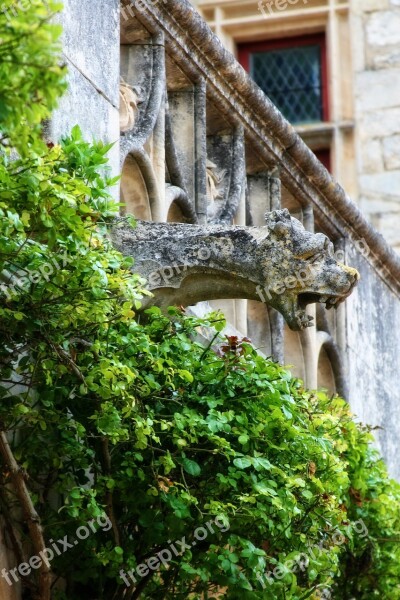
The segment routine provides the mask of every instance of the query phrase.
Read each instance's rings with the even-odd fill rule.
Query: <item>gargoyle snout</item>
[[[360,279],[360,275],[358,271],[355,269],[351,267],[341,264],[340,265],[345,273],[348,283],[348,289],[344,297],[348,297],[352,292],[354,288],[357,284]]]
[[[355,285],[360,279],[360,275],[358,271],[354,268],[344,265],[342,265],[344,269],[348,275],[350,280],[351,280],[352,285]]]

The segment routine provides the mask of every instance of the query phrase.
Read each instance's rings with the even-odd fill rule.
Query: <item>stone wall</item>
[[[353,50],[356,134],[358,180],[359,186],[359,206],[370,221],[399,252],[400,250],[400,45],[400,0],[352,0],[351,26]]]
[[[105,142],[117,142],[109,154],[113,174],[119,174],[119,4],[119,0],[110,0],[94,3],[89,0],[64,0],[63,13],[58,18],[63,28],[62,42],[63,50],[63,58],[68,68],[68,90],[59,103],[59,107],[53,115],[50,132],[52,138],[56,140],[69,132],[74,125],[79,124],[87,140],[101,140]]]
[[[368,219],[396,250],[400,252],[400,51],[400,0],[309,0],[305,2],[256,1],[241,2],[237,0],[192,0],[228,49],[237,54],[237,44],[302,36],[318,32],[326,34],[329,89],[329,122],[316,124],[303,124],[296,129],[314,151],[329,147],[332,173],[358,205]]]
[[[400,139],[400,52],[396,50],[396,42],[400,42],[400,0],[352,0],[352,38],[355,74],[354,87],[355,93],[356,133],[361,208],[376,227],[400,250],[400,237],[395,224],[400,222],[400,185],[396,188],[396,184],[400,179],[400,157],[397,153],[397,143]],[[362,277],[359,287],[347,302],[342,335],[337,338],[345,358],[350,401],[354,411],[362,421],[384,428],[377,431],[378,443],[393,475],[400,477],[400,469],[396,460],[396,445],[398,438],[396,387],[397,376],[395,362],[400,353],[400,343],[395,334],[400,324],[400,309],[397,295],[383,282],[365,259],[348,245],[347,263],[359,269]],[[69,130],[75,123],[79,123],[87,138],[115,141],[119,138],[118,110],[119,68],[118,0],[108,0],[95,8],[86,0],[66,0],[62,21],[64,29],[63,40],[65,57],[68,63],[70,87],[54,117],[52,125],[54,136],[58,137]],[[287,356],[286,361],[301,367],[303,342],[299,338],[293,357]],[[113,168],[117,171],[119,167],[118,148],[116,144],[112,157]],[[260,321],[269,328],[264,312]],[[257,302],[256,308],[266,308]],[[302,375],[307,379],[306,367]],[[265,207],[260,212],[261,221]]]
[[[391,475],[400,481],[399,440],[400,406],[399,397],[398,370],[400,351],[400,305],[398,297],[376,274],[366,260],[347,241],[346,261],[360,271],[361,279],[356,289],[346,301],[346,347],[342,349],[346,362],[348,397],[352,410],[362,422],[380,428],[373,431],[379,448],[385,459]]]

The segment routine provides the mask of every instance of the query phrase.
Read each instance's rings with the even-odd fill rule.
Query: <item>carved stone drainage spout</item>
[[[324,234],[308,232],[286,209],[266,213],[266,227],[208,226],[138,221],[137,227],[133,227],[124,219],[118,219],[110,232],[113,245],[124,254],[135,258],[134,271],[145,277],[153,297],[143,299],[143,308],[153,305],[164,307],[175,305],[189,306],[204,300],[242,298],[262,301],[279,311],[293,330],[301,330],[311,325],[312,318],[306,314],[306,305],[317,302],[324,303],[328,309],[336,306],[350,295],[360,277],[357,271],[338,262],[334,257],[332,244]]]

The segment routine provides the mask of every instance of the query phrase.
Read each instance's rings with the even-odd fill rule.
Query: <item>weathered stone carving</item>
[[[120,85],[120,113],[119,117],[120,123],[120,130],[122,133],[130,131],[133,129],[138,111],[138,105],[140,102],[140,90],[136,87],[132,87],[129,85],[121,78]]]
[[[145,299],[144,306],[191,305],[204,300],[231,298],[244,298],[263,301],[279,311],[293,330],[299,330],[311,325],[312,318],[305,311],[307,304],[322,302],[328,308],[335,307],[350,294],[359,278],[357,271],[336,261],[333,255],[333,246],[326,235],[309,233],[286,209],[266,213],[266,227],[204,226],[183,224],[138,222],[136,229],[132,227],[123,219],[118,219],[111,231],[111,238],[116,248],[135,259],[134,270],[145,277],[154,297]]]
[[[225,196],[223,182],[226,175],[226,169],[218,170],[217,166],[207,158],[206,168],[207,182],[207,201],[208,199],[207,215],[209,219],[213,219],[221,209],[222,202]]]

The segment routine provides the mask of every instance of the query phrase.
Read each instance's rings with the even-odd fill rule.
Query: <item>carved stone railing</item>
[[[383,339],[390,340],[391,352],[400,355],[400,343],[391,338],[390,318],[400,323],[400,260],[386,242],[369,224],[355,205],[274,106],[221,43],[187,0],[162,0],[155,2],[123,0],[121,7],[121,76],[139,95],[134,128],[121,135],[121,160],[123,165],[122,196],[127,211],[147,220],[220,225],[264,225],[265,212],[287,207],[308,231],[325,233],[334,243],[336,254],[361,271],[362,278],[358,290],[332,315],[320,304],[308,308],[308,314],[315,318],[316,327],[299,333],[290,332],[279,314],[263,302],[238,300],[219,302],[235,327],[250,336],[265,353],[293,365],[309,386],[325,385],[346,395],[363,419],[382,426],[381,403],[392,409],[394,378],[384,359],[386,351]],[[393,425],[392,432],[380,437],[381,446],[390,462],[397,430]],[[378,311],[379,304],[385,304],[385,312]],[[372,368],[374,381],[367,383]]]

